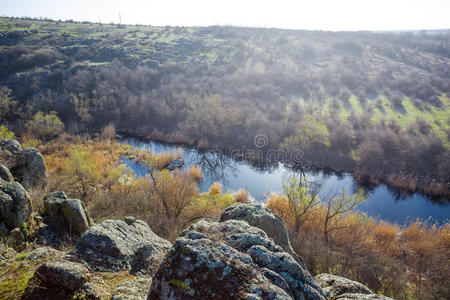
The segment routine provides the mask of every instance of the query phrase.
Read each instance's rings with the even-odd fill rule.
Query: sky
[[[0,16],[9,16],[47,17],[53,19],[85,21],[108,23],[112,22],[119,23],[119,12],[123,24],[190,26],[227,25],[253,27],[274,27],[278,28],[339,31],[344,30],[401,30],[424,29],[450,29],[450,0],[295,0],[161,0],[8,0],[0,0]]]

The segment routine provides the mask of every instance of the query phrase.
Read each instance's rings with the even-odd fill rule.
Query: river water
[[[131,137],[121,141],[138,148],[150,150],[155,152],[170,151],[182,151],[185,164],[184,169],[197,164],[202,170],[203,178],[199,185],[200,192],[207,191],[212,182],[221,182],[224,191],[231,191],[241,189],[245,189],[249,191],[255,200],[265,202],[270,192],[283,192],[283,179],[294,171],[280,164],[274,167],[264,169],[252,166],[245,162],[235,160],[218,152],[200,152],[195,149],[164,144],[151,141],[142,141]],[[439,225],[450,219],[450,206],[447,201],[436,202],[420,194],[402,194],[382,184],[370,190],[366,190],[368,199],[358,206],[358,210],[365,213],[369,216],[395,223],[402,225],[418,219],[423,220],[428,220]],[[306,176],[309,182],[320,183],[322,187],[320,196],[325,197],[331,194],[344,190],[348,193],[356,193],[358,186],[350,173],[338,174],[327,174],[322,171],[307,171]],[[125,159],[121,160],[135,172],[137,176],[144,176],[148,173],[146,167],[133,160]]]

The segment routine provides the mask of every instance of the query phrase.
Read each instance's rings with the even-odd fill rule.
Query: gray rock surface
[[[76,245],[76,252],[80,258],[90,265],[91,268],[96,271],[112,271],[129,270],[133,272],[153,273],[171,246],[170,242],[156,235],[145,222],[138,220],[130,225],[123,221],[119,220],[106,220],[91,227],[81,236]]]
[[[321,286],[323,290],[329,298],[335,297],[347,293],[370,294],[373,294],[371,290],[364,285],[358,282],[342,277],[329,274],[323,273],[316,276],[315,277],[316,282]]]
[[[62,213],[62,202],[66,199],[68,199],[67,195],[64,192],[60,191],[59,191],[49,194],[44,200],[45,213],[51,217],[60,217]]]
[[[13,182],[14,180],[14,179],[10,171],[5,165],[1,164],[0,165],[0,179],[4,179],[2,180],[9,182]]]
[[[30,148],[22,149],[21,145],[16,140],[10,139],[0,139],[0,163],[8,168],[16,181],[20,182],[26,189],[37,187],[45,187],[47,179],[45,162],[41,153],[36,148]]]
[[[10,230],[26,222],[31,214],[32,210],[29,196],[27,192],[22,185],[16,182],[7,182],[0,178],[0,222],[3,222]]]
[[[41,153],[37,149],[33,148],[27,148],[22,151],[19,161],[19,166],[16,168],[18,177],[21,178],[21,182],[24,187],[28,189],[34,187],[45,187],[47,182],[46,167],[44,159]]]
[[[0,163],[1,163],[11,170],[11,168],[16,167],[18,163],[19,158],[22,151],[22,148],[19,142],[13,139],[0,139]]]
[[[54,261],[42,265],[37,269],[29,283],[23,299],[72,299],[77,290],[81,288],[87,281],[86,277],[89,272],[84,266],[78,263],[65,261]]]
[[[116,287],[112,294],[111,300],[142,300],[146,299],[147,293],[150,288],[152,281],[150,277],[146,277],[142,278],[136,278],[135,280],[131,280],[119,283]]]
[[[62,258],[64,254],[64,253],[58,250],[54,249],[50,247],[39,247],[41,248],[37,248],[29,253],[28,258],[28,260],[35,262],[38,262],[50,259],[50,258],[54,259],[55,258]]]
[[[78,199],[68,199],[65,193],[60,191],[52,193],[45,198],[44,203],[46,214],[53,219],[56,223],[64,223],[58,226],[64,228],[68,226],[69,230],[69,234],[81,235],[83,233],[92,225],[91,221],[82,201]]]
[[[334,298],[332,299],[347,300],[356,300],[354,299],[361,300],[391,300],[393,299],[382,295],[374,294],[365,294],[351,293],[347,293],[342,295],[341,295]]]
[[[219,222],[230,220],[243,220],[247,222],[252,226],[262,229],[269,237],[273,239],[275,243],[281,247],[287,252],[291,254],[297,261],[301,265],[305,268],[302,258],[296,254],[291,245],[286,227],[284,222],[279,216],[274,214],[267,208],[260,204],[245,204],[237,203],[230,206],[223,211],[219,219]]]
[[[81,200],[77,199],[65,199],[62,203],[62,211],[65,219],[69,225],[70,229],[70,232],[79,235],[85,232],[91,225],[91,223],[87,212]]]
[[[293,257],[279,246],[261,229],[251,226],[247,222],[238,220],[230,220],[222,222],[214,222],[202,220],[183,231],[161,264],[153,280],[148,299],[294,299],[326,299],[325,295],[306,269],[299,265]]]

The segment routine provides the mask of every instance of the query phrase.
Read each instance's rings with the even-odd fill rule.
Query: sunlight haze
[[[129,0],[101,0],[97,1],[87,0],[69,0],[65,1],[45,0],[38,1],[26,0],[0,0],[0,15],[9,16],[45,17],[53,19],[86,21],[108,23],[112,22],[119,23],[119,11],[123,24],[190,26],[227,25],[251,27],[271,27],[293,29],[324,30],[399,30],[422,29],[445,29],[450,28],[450,1],[440,0],[421,1],[417,0],[403,0],[393,1],[385,0],[373,1],[351,0],[336,1],[332,0],[304,1],[288,1],[284,0],[274,1],[244,1],[232,0],[226,1],[196,0],[190,1],[168,0],[161,1]]]

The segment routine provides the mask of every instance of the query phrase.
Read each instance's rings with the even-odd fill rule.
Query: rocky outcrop
[[[292,299],[326,299],[325,294],[310,275],[292,256],[279,246],[261,229],[251,226],[246,221],[230,220],[221,223],[202,220],[183,231],[161,264],[153,280],[148,299]]]
[[[296,254],[291,245],[286,227],[284,222],[279,216],[274,214],[267,208],[260,204],[243,204],[237,203],[230,206],[223,211],[219,219],[219,222],[230,220],[243,220],[247,222],[252,226],[256,227],[264,231],[269,237],[273,239],[275,243],[281,247],[295,258],[300,265],[305,268],[302,258]]]
[[[369,288],[362,284],[358,282],[342,277],[334,275],[324,273],[318,275],[314,278],[321,287],[325,293],[328,298],[333,299],[391,299],[381,295],[377,295],[372,292]]]
[[[171,245],[168,241],[161,238],[154,233],[145,222],[138,220],[132,222],[128,219],[128,223],[120,220],[106,220],[89,228],[81,237],[76,244],[76,251],[78,256],[84,261],[95,271],[105,271],[114,272],[122,270],[129,270],[132,272],[153,273],[163,258],[166,252],[170,249]]]
[[[22,185],[16,182],[7,182],[0,178],[0,223],[4,223],[8,229],[13,229],[26,222],[29,218],[31,214],[32,210],[29,196],[27,192]]]
[[[63,225],[59,224],[59,227],[69,227],[70,234],[80,235],[86,231],[92,224],[87,212],[82,201],[78,199],[68,199],[65,193],[58,191],[59,192],[54,192],[47,196],[44,202],[46,213],[55,223],[62,222],[65,224]]]
[[[34,187],[45,187],[47,178],[46,173],[46,168],[44,159],[41,153],[36,148],[30,148],[22,149],[21,145],[16,140],[10,139],[0,139],[0,163],[9,169],[14,179],[23,185],[27,189]]]
[[[43,264],[37,269],[29,283],[28,287],[23,298],[24,299],[72,299],[77,292],[77,290],[81,290],[83,286],[87,281],[86,277],[89,271],[81,264],[73,262],[63,261],[56,261]]]

